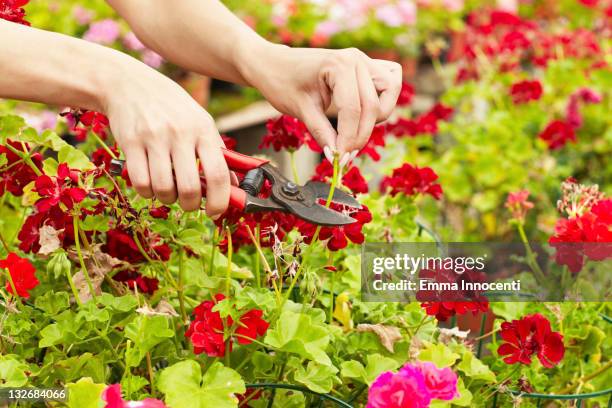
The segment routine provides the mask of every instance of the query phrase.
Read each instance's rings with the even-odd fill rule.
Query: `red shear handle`
[[[247,192],[238,187],[232,185],[230,191],[229,206],[236,209],[241,212],[245,210],[247,199]],[[203,177],[200,180],[202,192],[202,196],[206,198],[207,188],[206,181]]]
[[[237,152],[221,148],[225,159],[230,170],[238,171],[244,173],[248,171],[262,166],[270,162],[269,160],[261,159],[241,154]]]

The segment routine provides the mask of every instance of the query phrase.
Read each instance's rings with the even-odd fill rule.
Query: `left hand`
[[[315,139],[322,146],[328,159],[335,150],[340,156],[342,165],[353,159],[357,153],[367,142],[376,123],[385,120],[391,115],[401,91],[402,77],[402,66],[392,61],[372,59],[355,48],[339,50],[296,48],[266,43],[260,50],[251,48],[243,44],[243,55],[247,56],[240,65],[243,76],[250,84],[258,89],[275,108],[284,113],[298,118],[304,122]],[[337,109],[338,121],[338,131],[333,128],[325,114]]]

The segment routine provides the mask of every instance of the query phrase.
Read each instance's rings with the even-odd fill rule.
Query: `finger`
[[[401,65],[391,61],[381,60],[374,60],[370,65],[370,69],[375,87],[379,94],[380,108],[380,112],[378,117],[378,121],[383,121],[389,118],[395,108],[401,91],[402,83],[402,69]]]
[[[332,97],[334,102],[338,108],[338,135],[336,143],[337,150],[341,157],[350,152],[348,149],[355,144],[353,140],[357,137],[361,115],[361,105],[357,80],[357,74],[355,66],[351,68],[336,72],[331,85],[332,91]]]
[[[176,185],[180,206],[186,211],[193,211],[199,209],[201,204],[202,195],[198,170],[194,146],[186,145],[179,145],[173,151],[172,156],[173,166],[175,171],[176,181]]]
[[[235,186],[239,186],[239,184],[240,182],[238,177],[235,172],[231,171],[230,174],[230,179],[231,185]]]
[[[313,137],[321,147],[327,147],[332,151],[336,151],[336,142],[337,134],[326,115],[323,109],[310,100],[306,100],[301,107],[301,119],[305,124]]]
[[[206,195],[206,212],[211,218],[215,219],[226,211],[229,205],[230,187],[230,176],[228,167],[219,145],[215,145],[209,140],[204,139],[198,146],[198,154],[203,165],[207,188]]]
[[[123,149],[126,159],[126,163],[130,180],[133,187],[140,196],[149,199],[153,197],[153,192],[151,184],[151,180],[149,174],[149,166],[146,151],[142,146],[131,146]]]
[[[351,152],[358,151],[368,142],[380,112],[380,101],[369,71],[366,64],[359,64],[357,68],[358,88],[359,86],[361,109],[361,116],[357,138],[350,141],[353,142],[347,145],[347,150]]]
[[[163,203],[168,205],[176,202],[177,194],[172,169],[172,164],[170,158],[170,154],[167,150],[158,148],[150,148],[148,151],[150,175],[152,180],[153,190],[156,197]]]

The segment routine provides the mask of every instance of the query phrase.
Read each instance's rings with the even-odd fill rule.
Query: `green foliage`
[[[165,394],[167,404],[173,408],[228,408],[237,407],[237,399],[234,394],[240,394],[245,392],[245,385],[240,375],[233,370],[223,366],[220,362],[214,363],[202,376],[200,365],[194,360],[185,360],[165,369],[161,374],[159,380],[159,389]]]

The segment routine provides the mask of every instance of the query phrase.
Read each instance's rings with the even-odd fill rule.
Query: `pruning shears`
[[[354,223],[356,220],[341,212],[326,207],[318,201],[327,199],[330,192],[330,186],[322,182],[310,181],[303,185],[298,185],[284,177],[278,169],[267,160],[245,155],[226,149],[222,149],[224,157],[230,169],[245,175],[238,187],[232,185],[230,195],[230,206],[245,213],[268,211],[278,211],[290,213],[304,220],[317,225],[328,226],[338,226]],[[362,206],[353,196],[340,190],[335,190],[332,197],[332,202],[358,209]],[[110,173],[115,176],[126,176],[125,161],[112,159]],[[266,179],[271,183],[271,193],[269,197],[258,197]],[[206,182],[202,176],[201,181],[203,195],[206,191]]]

